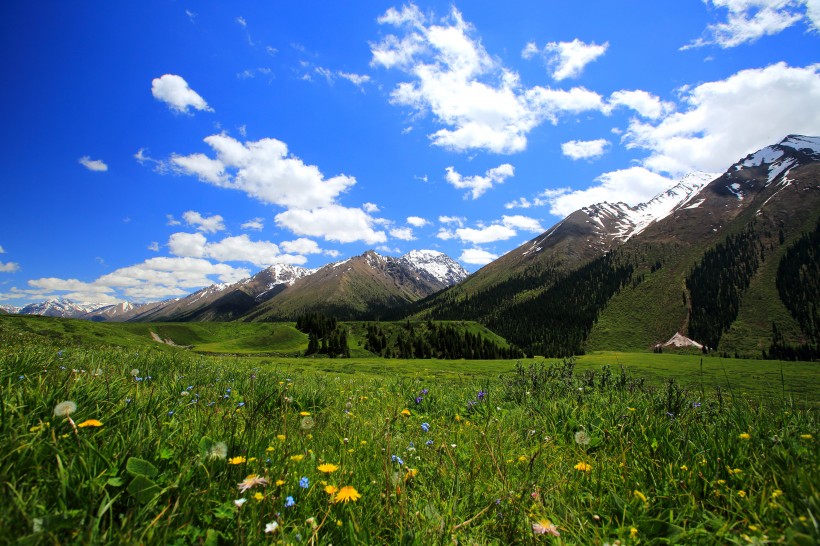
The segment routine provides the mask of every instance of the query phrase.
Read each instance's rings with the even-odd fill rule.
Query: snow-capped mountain
[[[0,312],[11,314],[17,314],[22,309],[19,307],[9,305],[1,304],[0,304]]]
[[[80,303],[64,298],[55,298],[27,305],[21,308],[17,313],[27,315],[35,315],[66,318],[78,318],[89,313],[108,305],[99,303]]]
[[[454,260],[442,252],[431,250],[413,250],[402,256],[399,260],[410,267],[428,274],[442,283],[448,286],[455,284],[463,280],[468,276],[468,272],[459,264]]]

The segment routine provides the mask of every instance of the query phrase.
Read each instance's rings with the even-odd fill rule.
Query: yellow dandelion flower
[[[636,408],[632,407],[628,407],[627,409],[632,412],[636,411]]]
[[[739,497],[744,498],[746,496],[746,492],[743,490],[739,490],[737,493]]]
[[[351,500],[355,502],[362,496],[354,487],[350,486],[343,486],[335,496],[335,502],[347,502]]]
[[[717,484],[719,485],[723,485],[727,482],[726,481],[722,479],[718,479],[720,480],[717,480]]]
[[[242,456],[239,456],[228,459],[228,464],[235,465],[244,464],[242,463],[248,462],[247,461],[246,457]]]
[[[411,414],[410,410],[406,408],[401,411],[402,416],[403,415],[406,416],[410,416]]]
[[[343,524],[342,521],[337,519],[336,522],[335,522],[338,527],[342,527]]]
[[[258,501],[260,501],[264,500],[264,495],[260,492],[256,492],[253,496],[254,499]]]
[[[89,419],[77,424],[78,427],[81,428],[90,426],[94,427],[98,427],[103,426],[103,422],[102,424],[99,420],[93,419]]]
[[[247,462],[251,463],[252,462],[256,461],[257,459],[256,457],[253,457],[249,458]]]
[[[305,411],[301,411],[299,414],[300,416],[305,417],[312,415],[310,413],[310,412]]]
[[[327,485],[324,489],[325,492],[329,495],[334,495],[338,492],[338,488],[336,486],[332,485]]]
[[[320,465],[316,468],[321,472],[330,474],[338,470],[339,466],[329,463],[325,463],[325,464]]]
[[[407,481],[414,478],[418,475],[418,469],[410,468],[412,469],[408,469],[408,470],[404,477],[404,481]]]
[[[269,446],[266,448],[266,452],[270,453],[271,452],[275,451],[275,448],[271,446]]]
[[[301,461],[304,459],[304,455],[302,454],[298,454],[290,457],[290,460],[297,462]]]
[[[286,439],[286,435],[282,434],[279,434],[276,436],[277,440],[281,441],[285,441]]]
[[[688,471],[688,467],[686,465],[682,465],[680,468],[680,470],[684,471]]]
[[[630,538],[635,539],[638,535],[638,529],[634,527],[631,527],[630,530]]]
[[[751,438],[751,435],[747,433],[742,433],[738,435],[739,439],[748,440]]]
[[[810,434],[802,434],[799,436],[803,439],[809,440],[813,438],[814,437]]]
[[[771,498],[774,499],[775,499],[780,496],[783,495],[783,491],[778,489],[776,490],[774,490],[771,494]]]
[[[275,483],[276,486],[281,486],[285,484],[285,481],[280,479],[281,480],[277,480]]]
[[[580,462],[574,466],[575,469],[582,472],[587,472],[591,471],[592,467],[590,464],[584,462]]]
[[[367,441],[363,440],[360,443],[360,445],[365,446],[363,445],[367,445]]]

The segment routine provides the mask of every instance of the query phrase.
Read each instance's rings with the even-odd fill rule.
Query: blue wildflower
[[[166,415],[171,416],[175,415],[174,414],[174,411],[172,410],[167,412],[169,413]]]
[[[285,507],[292,507],[296,504],[292,496],[287,496],[285,500]]]
[[[245,406],[245,403],[243,402],[241,402],[236,406],[240,408]]]
[[[485,397],[487,393],[486,391],[482,390],[480,390],[477,395],[477,399],[480,401],[482,401]]]
[[[430,424],[426,422],[423,422],[421,425],[422,430],[425,432],[429,432],[430,428]]]
[[[416,404],[420,404],[423,400],[423,397],[420,396],[416,398],[415,401]]]
[[[401,467],[402,466],[404,465],[404,461],[399,457],[395,455],[392,455],[391,458],[392,462],[398,463]]]
[[[420,394],[423,396],[423,395],[427,395],[429,391],[426,388],[422,390]]]
[[[299,482],[299,486],[304,489],[307,489],[309,486],[309,479],[306,477],[302,477]]]
[[[432,439],[430,439],[425,442],[425,445],[430,446],[432,446],[434,442]]]

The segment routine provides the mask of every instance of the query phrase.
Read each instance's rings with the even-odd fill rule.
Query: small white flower
[[[246,498],[242,498],[234,500],[234,504],[239,508],[241,508],[244,503],[248,501],[247,500]]]
[[[278,522],[274,521],[273,522],[266,523],[264,532],[267,533],[271,533],[275,532],[278,528],[279,526]]]
[[[182,396],[189,396],[189,392],[187,391],[181,391],[180,394]]]

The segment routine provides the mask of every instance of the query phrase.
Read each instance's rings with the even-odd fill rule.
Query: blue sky
[[[148,0],[141,2],[5,2],[0,9],[2,144],[4,162],[0,236],[0,302],[17,305],[58,296],[89,302],[147,301],[181,296],[214,282],[234,282],[275,262],[315,267],[373,249],[391,256],[422,248],[442,250],[472,271],[548,229],[571,211],[600,201],[643,203],[691,171],[721,172],[739,158],[792,133],[820,135],[820,0],[545,1],[481,2],[195,2]]]

